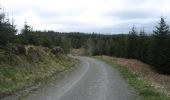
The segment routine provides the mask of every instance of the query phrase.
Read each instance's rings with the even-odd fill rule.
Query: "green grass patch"
[[[139,96],[137,99],[140,98],[142,100],[170,100],[170,98],[168,98],[165,94],[160,92],[152,86],[151,87],[151,83],[149,81],[143,80],[137,75],[126,68],[127,67],[122,66],[115,61],[110,57],[106,56],[95,56],[96,59],[97,57],[97,59],[105,61],[107,63],[112,66],[119,71],[120,74],[130,85],[131,86],[133,87]]]

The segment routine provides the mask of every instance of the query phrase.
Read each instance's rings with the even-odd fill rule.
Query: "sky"
[[[170,0],[0,0],[0,4],[2,8],[4,8],[5,12],[8,12],[7,16],[10,18],[14,17],[18,30],[22,29],[25,21],[32,26],[34,30],[52,30],[62,32],[86,32],[91,33],[89,32],[106,33],[110,34],[119,33],[126,33],[130,30],[133,25],[139,30],[144,27],[146,31],[151,32],[159,21],[161,16],[165,18],[168,24],[170,23]]]

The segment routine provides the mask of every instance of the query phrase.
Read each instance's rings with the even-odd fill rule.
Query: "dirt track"
[[[119,75],[117,71],[116,71],[110,66],[103,62],[92,58],[86,57],[77,57],[80,61],[80,65],[77,69],[66,75],[60,80],[49,82],[49,85],[46,86],[33,92],[26,97],[21,100],[129,100],[133,94],[132,91]]]

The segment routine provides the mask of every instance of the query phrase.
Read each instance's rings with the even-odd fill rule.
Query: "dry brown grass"
[[[78,49],[72,49],[70,50],[70,54],[71,54],[75,56],[79,56],[84,55],[84,49],[82,48]]]
[[[113,60],[117,61],[120,64],[126,67],[133,72],[139,75],[140,77],[141,78],[150,82],[151,82],[151,83],[154,87],[159,89],[159,90],[163,92],[169,96],[170,96],[170,75],[166,75],[160,74],[151,69],[151,66],[148,65],[140,61],[133,59],[119,58],[113,57]]]

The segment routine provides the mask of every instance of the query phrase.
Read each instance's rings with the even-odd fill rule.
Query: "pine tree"
[[[160,23],[157,23],[160,25],[156,26],[156,30],[152,31],[154,32],[154,36],[160,38],[161,38],[168,35],[169,33],[169,25],[166,24],[164,17],[161,17]]]
[[[128,45],[127,49],[128,57],[133,58],[137,58],[138,57],[138,53],[137,49],[139,45],[138,42],[138,33],[135,27],[134,25],[129,33],[128,38]]]
[[[33,40],[32,42],[33,36],[32,38],[33,34],[32,36],[33,28],[32,30],[31,26],[28,25],[26,21],[22,30],[21,29],[21,34],[19,38],[20,38],[21,45],[22,44],[26,45],[25,44],[27,45],[28,44],[33,44]]]
[[[0,45],[5,45],[9,43],[10,42],[14,42],[15,37],[17,30],[15,29],[15,25],[11,24],[9,19],[6,19],[6,17],[4,13],[0,13]]]
[[[152,62],[156,68],[158,70],[166,73],[170,73],[170,58],[169,54],[170,55],[169,41],[168,37],[169,39],[169,27],[166,23],[164,18],[162,16],[159,24],[158,22],[158,26],[157,24],[156,29],[154,32],[154,36],[153,34],[154,38],[152,52]]]
[[[139,43],[140,45],[138,49],[139,53],[138,59],[143,60],[141,61],[146,61],[148,56],[147,52],[148,54],[148,45],[147,36],[145,31],[144,28],[140,30],[139,37]]]

